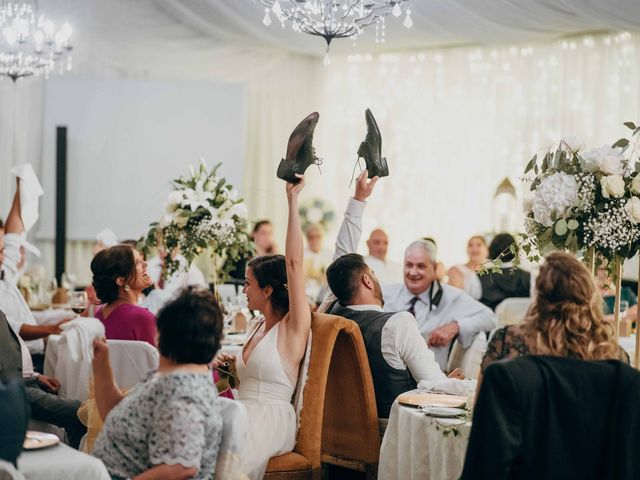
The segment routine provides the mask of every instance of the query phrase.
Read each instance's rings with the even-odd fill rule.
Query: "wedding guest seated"
[[[93,277],[92,285],[101,304],[94,315],[105,324],[106,337],[109,339],[145,341],[155,346],[156,328],[156,323],[154,315],[146,309],[137,305],[138,299],[142,291],[153,283],[147,273],[147,266],[139,253],[128,245],[117,245],[100,251],[91,262]]]
[[[56,425],[65,429],[70,447],[78,448],[82,436],[86,433],[86,429],[77,416],[77,412],[80,405],[80,401],[63,399],[56,394],[60,386],[58,380],[39,374],[34,371],[32,360],[26,345],[20,336],[13,330],[4,313],[0,309],[0,380],[5,381],[12,378],[22,378],[31,412],[31,418]],[[3,411],[2,416],[8,415],[7,411]]]
[[[363,210],[366,200],[372,192],[378,176],[368,182],[366,169],[357,179],[355,194],[350,200],[339,232],[333,261],[327,270],[327,277],[331,293],[324,299],[322,310],[355,321],[362,332],[372,374],[379,418],[385,419],[389,417],[390,409],[397,395],[416,388],[420,380],[441,381],[447,378],[441,370],[419,332],[415,319],[409,312],[384,312],[381,287],[375,274],[361,255],[342,249],[350,243],[344,241],[349,235],[350,231],[359,232],[351,223],[352,219],[359,220],[362,214],[353,214]],[[460,370],[452,372],[452,377],[461,378]],[[354,239],[355,245],[359,239]]]
[[[480,281],[482,288],[482,296],[479,300],[494,311],[497,305],[507,298],[522,297],[530,297],[531,277],[529,273],[519,268],[513,266],[512,262],[515,257],[514,253],[510,251],[510,246],[515,244],[515,238],[507,233],[502,233],[497,235],[492,241],[489,247],[489,255],[492,261],[499,259],[503,262],[500,268],[502,273],[487,273],[480,276]]]
[[[158,249],[158,255],[153,257],[148,260],[148,274],[152,281],[154,286],[153,290],[149,291],[147,297],[142,301],[142,305],[150,311],[155,314],[182,289],[189,286],[195,286],[207,289],[208,286],[203,273],[196,265],[192,263],[187,267],[187,261],[185,257],[181,255],[177,248],[171,253],[171,258],[179,263],[180,268],[166,279],[166,264],[165,259],[168,253],[162,249]]]
[[[612,279],[608,274],[606,266],[598,268],[596,275],[596,281],[599,292],[603,299],[603,312],[607,320],[614,321],[615,295],[615,286]],[[621,302],[627,302],[627,309],[624,313],[624,318],[635,323],[637,312],[637,296],[630,287],[622,286],[620,296]]]
[[[271,222],[265,219],[256,222],[252,232],[252,238],[255,246],[256,256],[260,256],[264,255],[277,253],[277,248],[273,238],[273,228]]]
[[[110,365],[107,339],[94,340],[93,372],[96,404],[104,423],[92,454],[102,460],[113,478],[211,479],[215,470],[221,440],[223,423],[217,401],[217,395],[209,365],[220,346],[223,325],[221,308],[210,293],[202,290],[187,289],[165,306],[158,314],[158,347],[160,355],[158,370],[136,386],[125,396],[116,385]]]
[[[624,350],[619,347],[614,337],[613,326],[603,319],[601,300],[591,275],[587,268],[572,255],[560,252],[553,252],[546,257],[536,280],[536,296],[522,324],[506,326],[497,330],[490,341],[482,363],[482,372],[490,364],[498,360],[526,355],[546,355],[591,360],[616,359],[628,362],[628,356]]]
[[[387,259],[387,254],[389,241],[386,232],[378,228],[371,231],[370,235],[366,243],[368,249],[369,255],[365,257],[365,261],[369,267],[373,270],[376,276],[381,284],[393,283],[401,281],[402,275],[402,269],[401,265]]]
[[[307,243],[304,253],[304,265],[305,289],[310,304],[314,305],[318,304],[326,286],[326,269],[331,262],[331,253],[327,250],[323,248],[323,240],[324,234],[322,228],[318,225],[310,225],[305,232]]]
[[[525,355],[508,361],[495,362],[487,367],[482,388],[475,406],[471,431],[461,480],[491,479],[502,480],[563,480],[567,479],[596,480],[608,479],[633,480],[640,478],[640,464],[634,447],[630,451],[629,446],[640,444],[640,417],[636,403],[640,397],[640,372],[619,361],[586,361],[558,356]]]
[[[32,357],[36,370],[41,372],[44,360],[44,351],[45,345],[43,340],[52,334],[59,334],[61,330],[61,325],[68,321],[71,317],[64,319],[53,325],[38,325],[27,303],[14,282],[5,271],[5,261],[10,265],[21,257],[16,242],[9,243],[5,246],[4,240],[5,232],[20,235],[24,232],[24,225],[22,219],[20,199],[20,181],[19,179],[10,212],[4,225],[0,221],[0,308],[4,313],[12,328],[25,342]]]
[[[10,415],[3,415],[3,419],[0,423],[0,460],[11,463],[14,467],[17,466],[17,459],[22,451],[30,415],[30,411],[25,388],[21,380],[16,378],[10,379],[1,378],[0,381],[0,411],[5,412],[10,412]],[[0,464],[0,479],[4,479],[2,466]]]
[[[480,235],[475,235],[468,240],[467,245],[467,253],[468,259],[467,263],[456,265],[450,268],[448,272],[448,284],[461,289],[474,299],[479,300],[482,295],[482,287],[480,279],[477,273],[478,268],[488,260],[488,247],[485,238]]]
[[[423,240],[418,240],[411,243],[405,250],[404,283],[383,286],[384,308],[386,312],[408,311],[416,317],[418,328],[432,350],[441,369],[446,369],[448,356],[453,341],[457,338],[463,349],[469,348],[478,333],[491,331],[498,323],[492,311],[457,288],[441,283],[436,277],[436,251],[434,243]]]
[[[302,359],[305,354],[311,326],[311,315],[304,288],[303,265],[303,245],[298,208],[298,196],[304,185],[304,176],[298,175],[300,180],[298,184],[286,183],[286,189],[289,208],[285,255],[266,255],[255,257],[248,263],[246,271],[246,282],[242,292],[247,296],[248,309],[260,311],[262,315],[256,321],[240,354],[236,356],[222,354],[218,356],[214,365],[219,368],[223,362],[235,362],[239,385],[237,398],[246,407],[249,421],[249,434],[246,459],[249,479],[262,479],[268,462],[271,457],[290,452],[295,446],[298,425],[292,402]]]

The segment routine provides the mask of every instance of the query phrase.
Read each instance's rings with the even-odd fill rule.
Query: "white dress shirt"
[[[0,280],[0,308],[4,313],[11,327],[19,335],[22,325],[26,324],[36,326],[37,323],[28,305],[16,285],[14,277],[17,273],[15,266],[20,257],[19,248],[20,242],[16,241],[9,235],[5,236],[10,238],[5,243],[5,261],[2,266],[5,273],[4,278]],[[44,341],[40,339],[25,342],[29,350],[33,354],[40,354],[44,352]]]
[[[20,261],[20,247],[24,245],[26,238],[25,234],[6,233],[4,238],[5,242],[5,254],[2,268],[5,272],[4,279],[12,282],[15,286],[23,272],[18,269],[18,265]]]
[[[482,331],[488,332],[497,326],[496,317],[490,309],[479,302],[473,299],[460,289],[444,284],[440,286],[443,291],[439,304],[430,308],[429,289],[417,296],[419,299],[414,306],[415,315],[420,333],[427,339],[432,331],[444,325],[455,321],[458,325],[459,331],[458,339],[463,348],[468,348],[477,334]],[[384,309],[389,312],[396,311],[406,311],[410,308],[411,302],[415,295],[408,290],[404,283],[385,285],[382,289],[385,302]],[[432,347],[437,361],[443,369],[446,368],[449,346],[443,347]],[[434,297],[437,292],[438,286],[434,284]]]
[[[365,257],[365,261],[370,268],[374,271],[374,273],[381,284],[389,284],[403,281],[402,280],[402,265],[386,260],[382,260],[376,257],[370,255]]]
[[[414,379],[418,382],[422,380],[433,381],[439,381],[447,378],[435,361],[434,353],[428,348],[417,327],[414,317],[409,312],[399,312],[390,317],[381,331],[381,352],[386,363],[393,368],[400,370],[408,369]],[[350,305],[346,308],[358,311],[372,311],[383,312],[382,308],[377,305]]]

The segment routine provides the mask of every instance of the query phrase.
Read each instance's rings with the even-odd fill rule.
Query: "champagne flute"
[[[70,304],[71,308],[75,313],[79,315],[83,313],[87,309],[88,303],[88,298],[86,292],[82,291],[72,291],[70,297]]]

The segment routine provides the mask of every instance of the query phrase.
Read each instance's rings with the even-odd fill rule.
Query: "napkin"
[[[105,228],[99,232],[96,237],[97,241],[101,243],[106,247],[110,247],[115,245],[118,243],[116,234],[109,228]]]
[[[477,380],[473,379],[468,379],[462,380],[451,378],[447,378],[433,381],[421,380],[417,386],[419,391],[438,392],[445,393],[454,395],[465,396],[476,390]]]
[[[105,337],[105,328],[101,321],[95,318],[77,318],[60,326],[62,330],[60,344],[66,345],[69,351],[71,360],[75,362],[80,361],[91,361],[93,358],[93,339],[98,338]]]
[[[28,232],[38,219],[38,198],[44,194],[43,189],[31,165],[27,163],[13,167],[10,172],[20,179],[20,200],[22,221],[26,232]]]

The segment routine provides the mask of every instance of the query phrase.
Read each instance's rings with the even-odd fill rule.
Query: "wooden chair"
[[[364,472],[367,478],[376,479],[380,447],[380,435],[374,387],[368,357],[360,329],[355,322],[348,321],[336,339],[331,360],[324,404],[322,439],[322,463]]]
[[[354,323],[341,317],[314,312],[311,325],[312,339],[308,375],[304,389],[303,402],[300,418],[300,423],[294,450],[286,454],[271,458],[268,464],[265,479],[270,480],[286,480],[321,479],[321,448],[326,386],[333,352],[336,341],[342,330],[358,327]]]

